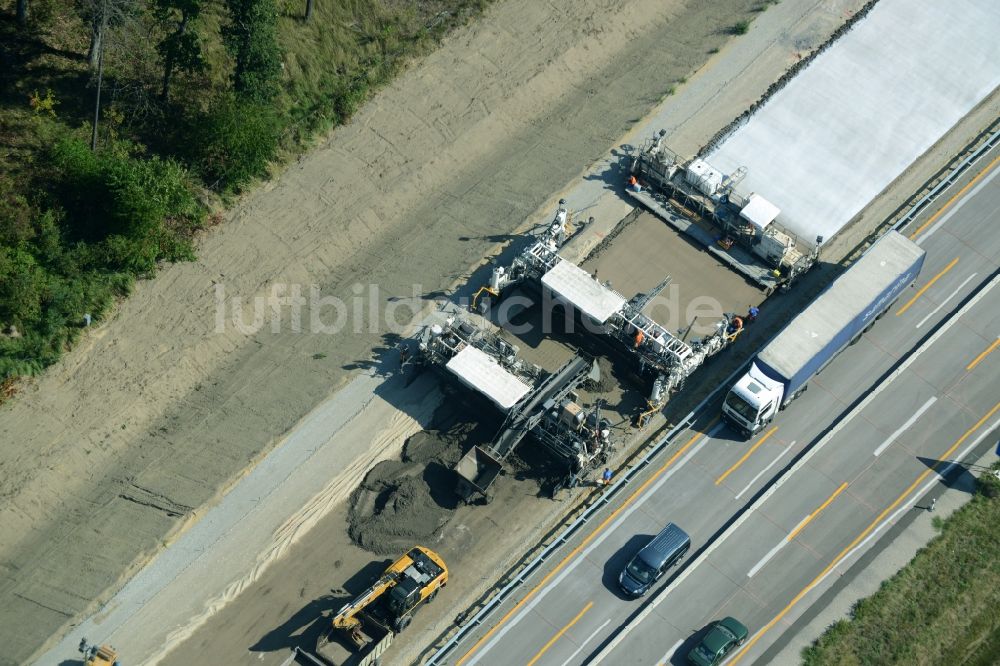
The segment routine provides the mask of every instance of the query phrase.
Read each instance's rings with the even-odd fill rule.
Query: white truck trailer
[[[925,252],[916,244],[897,232],[891,231],[878,241],[843,274],[834,281],[757,354],[749,369],[730,390],[723,404],[722,413],[724,420],[747,437],[751,437],[769,424],[776,414],[807,388],[808,382],[840,353],[874,325],[875,321],[887,312],[906,288],[913,284],[923,265]]]

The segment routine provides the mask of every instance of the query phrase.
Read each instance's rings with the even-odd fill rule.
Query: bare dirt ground
[[[554,5],[514,0],[497,4],[479,23],[462,30],[372,101],[353,121],[273,182],[241,201],[224,225],[204,239],[195,263],[167,267],[156,280],[140,285],[117,315],[0,411],[0,600],[0,629],[5,661],[22,662],[50,636],[103,598],[261,458],[277,440],[354,371],[371,364],[371,350],[392,339],[383,324],[367,322],[336,335],[308,334],[309,310],[301,333],[287,319],[278,328],[237,325],[227,318],[217,327],[217,285],[224,289],[224,304],[266,296],[278,284],[320,285],[324,294],[380,305],[392,298],[435,297],[461,277],[470,265],[544,203],[551,191],[580,172],[728,38],[724,28],[749,15],[756,2],[601,2],[580,0]],[[369,299],[368,284],[378,284],[380,292]]]

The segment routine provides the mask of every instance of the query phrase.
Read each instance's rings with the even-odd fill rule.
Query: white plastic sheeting
[[[892,181],[1000,83],[1000,3],[996,0],[949,0],[942,2],[913,2],[909,0],[882,0],[852,29],[770,99],[758,113],[706,157],[711,164],[727,174],[747,165],[749,171],[738,190],[760,192],[783,210],[781,223],[810,244],[818,234],[829,240]]]

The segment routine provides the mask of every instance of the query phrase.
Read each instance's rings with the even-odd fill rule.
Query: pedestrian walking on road
[[[755,322],[759,314],[759,308],[752,305],[748,306],[747,323],[751,324]]]
[[[928,512],[932,512],[935,510],[937,498],[935,497],[936,498],[932,498],[930,503],[928,507],[927,508]]]
[[[607,486],[610,485],[613,474],[610,468],[605,468],[601,477],[603,486]]]

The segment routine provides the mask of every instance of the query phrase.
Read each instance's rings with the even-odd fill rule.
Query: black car
[[[656,581],[688,551],[691,542],[689,537],[680,527],[670,523],[631,559],[619,576],[619,584],[623,592],[630,597],[638,597],[644,595]]]

